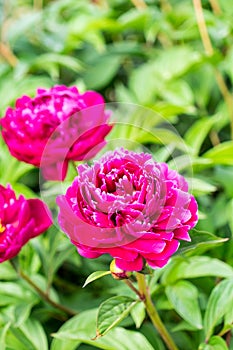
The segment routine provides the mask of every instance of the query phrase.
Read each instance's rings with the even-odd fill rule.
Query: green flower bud
[[[125,271],[121,269],[116,266],[115,259],[113,260],[112,261],[110,265],[110,271],[112,275],[113,278],[118,280],[127,279],[131,276],[132,272],[128,271]]]

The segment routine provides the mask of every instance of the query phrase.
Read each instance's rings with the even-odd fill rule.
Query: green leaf
[[[48,348],[48,343],[47,338],[42,326],[41,325],[37,320],[33,319],[27,319],[19,328],[23,335],[30,341],[33,346],[33,349],[38,350],[47,350]]]
[[[63,66],[72,70],[75,72],[79,72],[83,70],[83,67],[81,63],[77,58],[69,56],[63,54],[53,53],[45,53],[47,54],[42,54],[32,61],[32,69],[35,69],[34,70],[39,68],[44,70],[48,72],[53,78],[58,78],[59,76],[59,66]]]
[[[36,299],[32,302],[19,301],[15,304],[11,303],[11,305],[5,307],[2,311],[2,315],[4,319],[4,320],[8,320],[11,322],[12,326],[17,328],[18,327],[22,325],[29,317],[31,312],[32,307],[39,302],[39,299]]]
[[[13,344],[18,343],[17,347],[14,347],[18,349],[43,350],[48,350],[48,343],[47,338],[42,326],[41,326],[40,322],[34,319],[27,319],[25,322],[18,327],[14,327],[12,326],[10,330],[11,332],[9,339],[7,337],[7,346],[9,342],[9,347]]]
[[[83,312],[73,317],[62,325],[58,332],[51,335],[56,338],[54,338],[51,345],[51,350],[72,350],[76,349],[78,345],[82,343],[81,338],[85,338],[90,341],[94,338],[96,326],[96,310],[88,310]],[[105,339],[107,338],[102,338]],[[93,345],[93,340],[92,343]]]
[[[205,180],[198,178],[195,177],[191,178],[186,177],[187,182],[188,181],[190,190],[194,196],[200,196],[206,194],[208,194],[217,190],[217,187],[211,184]]]
[[[75,252],[74,246],[69,244],[69,243],[63,235],[58,232],[56,227],[52,226],[48,231],[48,236],[49,240],[44,239],[32,240],[31,245],[33,246],[33,250],[36,251],[43,265],[43,268],[46,274],[47,278],[47,285],[51,285],[55,274],[59,267],[63,264],[65,260],[72,259]]]
[[[12,186],[22,186],[24,185],[18,183],[16,184],[17,180],[26,173],[33,169],[33,166],[19,161],[15,158],[11,157],[6,145],[2,146],[0,141],[1,151],[1,157],[0,162],[1,166],[5,171],[0,174],[1,183],[4,185],[11,183]],[[35,197],[35,195],[31,189],[31,192],[28,188],[28,193],[31,193],[32,197]]]
[[[212,336],[214,337],[211,337],[208,343],[209,344],[204,343],[200,344],[198,350],[229,350],[226,344],[226,343],[221,337],[217,336]]]
[[[29,303],[24,303],[18,304],[14,306],[14,317],[15,321],[14,324],[15,327],[19,327],[22,323],[26,321],[30,315],[32,307],[37,303],[37,299],[33,304],[33,302]]]
[[[141,66],[136,70],[133,71],[129,81],[130,89],[134,94],[136,96],[137,100],[140,104],[146,104],[151,103],[154,99],[154,98],[157,92],[163,88],[164,88],[163,83],[163,81],[161,82],[159,74],[154,70],[154,64],[150,62]],[[146,80],[147,84],[145,85],[144,83]]]
[[[145,25],[148,20],[151,20],[152,13],[147,9],[139,11],[135,8],[134,8],[121,15],[118,20],[120,24],[121,23],[123,28],[125,29],[129,28],[131,31],[133,27],[134,28],[138,30],[143,30]]]
[[[152,143],[164,145],[169,145],[174,144],[177,148],[182,150],[186,149],[186,146],[184,142],[180,136],[174,132],[170,130],[163,128],[155,128],[149,131],[144,128],[142,131],[139,127],[138,129],[135,125],[135,129],[137,132],[136,139],[138,142],[145,143]]]
[[[176,311],[182,318],[188,322],[193,326],[198,329],[202,329],[202,321],[200,308],[198,302],[198,289],[191,283],[187,281],[180,280],[174,285],[165,287],[165,291],[168,299],[173,306]]]
[[[233,141],[228,141],[220,144],[211,149],[202,155],[202,157],[211,160],[214,165],[220,164],[225,165],[233,165]]]
[[[231,325],[232,328],[233,326],[233,307],[231,308],[229,308],[229,309],[225,315],[224,320],[224,325],[229,325],[227,326]]]
[[[166,285],[170,284],[174,284],[177,280],[189,278],[193,278],[207,276],[215,276],[228,278],[233,277],[233,268],[221,261],[217,259],[205,256],[195,256],[191,257],[184,258],[180,257],[173,258],[173,260],[164,268],[164,272],[161,279],[162,283]]]
[[[169,80],[173,78],[176,78],[183,75],[194,65],[202,60],[201,56],[198,52],[193,50],[188,46],[183,45],[181,46],[172,47],[166,50],[161,50],[159,54],[156,59],[156,70],[159,71],[165,80]],[[172,61],[171,59],[172,56]]]
[[[193,157],[190,155],[180,155],[182,156],[178,156],[173,159],[171,159],[168,163],[169,166],[175,169],[179,172],[183,171],[185,169],[192,170],[201,168],[202,169],[211,167],[213,164],[211,160],[206,158],[197,157]]]
[[[226,343],[221,337],[217,336],[213,336],[213,338],[212,336],[209,342],[209,345],[215,350],[228,350],[228,345],[227,347]]]
[[[228,311],[233,304],[233,278],[232,278],[221,281],[212,291],[206,308],[206,311],[204,317],[204,328],[207,340],[213,333],[214,328],[218,322]]]
[[[180,102],[183,95],[187,101],[192,100],[192,93],[186,83],[178,83],[181,81],[176,79],[183,75],[194,65],[201,60],[199,53],[191,51],[190,47],[182,45],[184,46],[172,47],[164,51],[164,50],[159,51],[155,59],[139,67],[133,71],[129,81],[130,88],[134,93],[140,103],[151,103],[155,100],[155,96],[164,93],[165,97],[171,102],[176,101]],[[174,90],[179,84],[179,90],[177,95]],[[169,86],[170,85],[171,89],[169,92]]]
[[[22,301],[26,303],[31,302],[36,302],[37,299],[38,301],[38,297],[35,294],[18,283],[8,282],[0,282],[0,306],[5,305],[22,303]]]
[[[1,350],[5,350],[6,348],[6,338],[7,332],[10,326],[10,322],[6,323],[4,327],[1,328],[0,326],[0,348]]]
[[[131,316],[135,322],[136,328],[140,328],[146,316],[146,312],[145,308],[144,303],[140,302],[140,303],[135,304],[133,308],[132,308],[130,312]]]
[[[129,297],[123,296],[115,296],[103,302],[100,306],[98,311],[97,320],[97,337],[105,335],[106,333],[118,324],[125,318],[126,318],[131,310],[135,305],[135,304],[139,302]]]
[[[172,332],[185,331],[195,331],[197,330],[195,326],[193,326],[189,323],[185,321],[181,321],[171,329]]]
[[[116,327],[103,337],[96,340],[92,340],[95,335],[96,321],[96,310],[89,310],[83,312],[67,321],[60,329],[57,333],[53,334],[54,337],[56,337],[52,342],[51,346],[51,350],[74,350],[82,343],[88,344],[96,348],[108,350],[153,350],[153,348],[148,341],[143,335],[138,332],[130,331],[120,327]]]
[[[90,274],[87,278],[83,286],[83,288],[90,283],[98,279],[107,275],[111,274],[111,271],[95,271],[97,272],[93,272],[91,275]]]
[[[193,100],[193,94],[191,89],[189,85],[183,80],[179,79],[175,80],[174,82],[174,80],[166,84],[166,88],[162,89],[160,93],[163,99],[164,99],[170,103],[175,105],[182,106],[192,106]]]
[[[229,197],[232,198],[233,198],[233,184],[232,180],[233,176],[233,167],[231,166],[217,166],[215,169],[214,176],[214,180],[216,180],[224,189],[224,190]]]
[[[36,30],[37,26],[41,24],[40,23],[42,18],[42,12],[36,11],[31,11],[30,12],[26,12],[23,16],[19,16],[19,18],[13,20],[7,32],[7,37],[9,41],[14,41],[26,35],[30,32],[32,31],[32,29]]]
[[[228,204],[227,208],[227,212],[228,220],[232,235],[231,237],[233,238],[233,214],[232,216],[233,210],[233,199],[231,199]]]
[[[16,329],[12,327],[8,330],[6,340],[6,350],[15,350],[13,349],[22,350],[27,350],[32,349],[32,346],[30,342],[26,342],[24,337],[24,339],[22,340],[19,335],[19,331]]]
[[[233,329],[233,324],[225,324],[219,333],[220,336],[227,333]]]
[[[219,118],[219,116],[215,117],[209,118],[211,117],[206,117],[201,119],[197,121],[190,127],[186,133],[184,138],[186,142],[190,147],[192,155],[197,156],[199,153],[201,147],[210,130],[216,121],[216,118]]]
[[[0,264],[0,272],[1,280],[7,280],[16,279],[18,277],[17,274],[11,265],[9,261],[7,261],[5,262]]]
[[[102,56],[97,58],[95,62],[92,62],[92,65],[89,66],[86,71],[83,77],[85,85],[86,85],[88,89],[99,89],[104,87],[113,79],[117,72],[120,66],[120,63],[122,58],[119,56],[109,55],[105,55],[107,56]]]
[[[178,251],[176,255],[183,255],[181,254],[191,255],[201,253],[208,249],[214,248],[219,245],[229,240],[227,239],[229,238],[224,238],[216,236],[211,233],[204,231],[199,231],[195,229],[194,229],[189,232],[189,233],[191,240],[191,242],[182,242],[181,246]]]
[[[165,346],[163,341],[159,334],[155,329],[151,322],[144,322],[140,330],[140,333],[144,334],[151,344],[152,344],[153,348],[153,349],[160,350],[165,350]]]
[[[70,242],[64,242],[68,244],[66,244],[67,249],[65,250],[60,251],[56,251],[55,255],[54,255],[50,261],[48,261],[48,271],[47,269],[48,275],[48,281],[52,281],[54,276],[56,272],[59,268],[64,262],[66,260],[71,257],[74,252],[73,247],[69,244],[68,243]]]
[[[152,109],[164,117],[172,121],[173,122],[177,121],[177,115],[179,115],[186,112],[186,113],[193,114],[195,110],[194,107],[186,106],[179,106],[169,103],[166,101],[158,101],[151,107]]]
[[[42,86],[46,88],[51,86],[51,81],[48,77],[42,76],[28,76],[23,79],[21,79],[18,81],[14,81],[14,84],[12,84],[13,77],[9,74],[7,79],[4,80],[4,82],[1,82],[0,99],[0,101],[4,101],[1,104],[1,109],[6,108],[9,104],[14,103],[16,99],[20,96],[24,95],[35,95],[36,89],[41,86]],[[17,171],[17,167],[15,170]],[[27,166],[29,166],[28,163]],[[32,167],[31,164],[30,167]]]
[[[34,198],[38,198],[38,196],[27,186],[23,184],[19,183],[11,183],[13,189],[17,195],[18,197],[21,193],[25,198],[29,199]]]

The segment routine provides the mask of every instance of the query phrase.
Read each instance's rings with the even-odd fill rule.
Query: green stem
[[[197,21],[197,23],[202,41],[207,56],[211,57],[214,53],[214,49],[211,42],[205,21],[201,0],[193,0],[193,3]],[[215,78],[217,82],[219,89],[223,97],[226,104],[228,110],[231,128],[231,137],[233,140],[233,102],[232,93],[229,91],[224,79],[220,71],[219,71],[216,67],[214,71],[215,75]],[[214,3],[216,8],[216,6],[217,2],[215,1]],[[212,0],[212,4],[213,6],[213,2]]]
[[[139,10],[142,10],[147,8],[147,6],[144,0],[131,0],[131,1],[135,7]]]
[[[217,0],[209,0],[210,3],[213,10],[214,14],[218,15],[221,14],[221,9],[219,5]]]
[[[0,56],[1,56],[13,67],[15,67],[17,65],[18,61],[17,57],[14,54],[11,49],[9,45],[3,42],[0,42]]]
[[[55,308],[60,310],[71,316],[73,316],[77,314],[77,313],[70,309],[54,301],[49,297],[48,293],[45,292],[36,285],[23,271],[18,268],[14,260],[12,259],[10,262],[14,269],[20,277],[26,281],[46,302]]]
[[[133,284],[130,280],[126,279],[123,280],[126,285],[138,295],[141,300],[141,295],[139,291],[138,292],[137,288],[135,288]]]
[[[34,0],[33,7],[34,5],[34,9],[38,10],[42,10],[43,6],[43,0]]]
[[[170,12],[172,10],[172,6],[170,4],[168,0],[160,0],[160,6],[162,11],[166,13],[166,12]]]
[[[178,349],[163,323],[151,299],[151,297],[146,283],[145,276],[145,275],[138,273],[136,273],[136,275],[138,283],[139,291],[146,308],[146,310],[154,326],[157,330],[161,336],[167,346],[169,350],[178,350]]]

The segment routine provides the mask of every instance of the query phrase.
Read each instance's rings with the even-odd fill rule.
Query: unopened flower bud
[[[110,270],[113,278],[118,280],[127,279],[131,276],[132,273],[129,271],[125,271],[121,269],[116,266],[115,259],[113,260],[112,261],[110,265]]]

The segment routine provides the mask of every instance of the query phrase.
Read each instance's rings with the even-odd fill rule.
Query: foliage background
[[[233,105],[232,95],[233,73],[233,2],[222,0],[202,1],[205,23],[203,24],[200,12],[197,19],[195,9],[199,2],[195,0],[148,0],[144,2],[123,0],[51,0],[0,0],[0,116],[4,115],[5,109],[23,94],[34,95],[37,87],[49,87],[56,84],[77,85],[80,90],[94,89],[103,94],[107,102],[119,102],[140,105],[138,117],[133,114],[119,115],[123,124],[118,124],[108,138],[136,142],[138,149],[146,146],[158,161],[166,161],[190,179],[192,190],[198,201],[200,221],[195,229],[212,233],[194,231],[192,244],[181,247],[179,256],[174,257],[169,265],[148,277],[155,304],[180,349],[188,350],[233,349],[231,334],[233,318],[233,239]],[[8,261],[0,265],[0,350],[66,350],[78,349],[85,350],[97,348],[113,350],[142,349],[164,350],[165,346],[145,316],[144,307],[138,306],[120,325],[104,337],[94,342],[96,309],[101,302],[114,295],[131,295],[124,284],[107,276],[82,289],[83,282],[92,271],[108,269],[110,260],[107,256],[94,260],[86,260],[80,257],[63,233],[54,227],[46,234],[31,241],[21,252],[19,256],[21,271],[40,287],[43,293],[39,294],[21,277],[15,272]],[[11,183],[16,193],[22,193],[28,198],[40,196],[39,170],[12,158],[2,140],[0,140],[0,184]],[[51,300],[70,309],[78,315],[68,321],[70,314],[50,304]],[[56,191],[56,184],[48,184],[47,193],[51,197]],[[199,36],[207,24],[208,36]],[[145,108],[149,108],[154,112],[143,115]],[[69,181],[74,175],[70,169]]]

